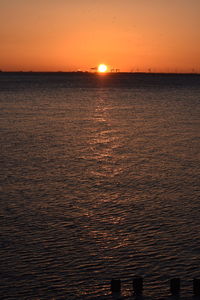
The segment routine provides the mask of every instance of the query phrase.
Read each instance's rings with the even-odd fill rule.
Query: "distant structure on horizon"
[[[97,72],[98,68],[99,67],[92,67],[89,69],[93,72]]]
[[[112,68],[111,70],[112,74],[114,72],[116,73],[120,72],[120,69],[116,68]]]

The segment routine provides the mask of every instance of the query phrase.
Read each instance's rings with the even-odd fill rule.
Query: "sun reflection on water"
[[[88,133],[87,147],[88,147],[87,155],[81,157],[88,162],[87,174],[87,178],[91,178],[93,182],[92,192],[89,196],[91,203],[81,210],[83,215],[89,220],[84,225],[89,240],[92,240],[100,246],[103,252],[113,248],[116,249],[125,247],[129,241],[129,237],[120,232],[120,227],[123,223],[125,217],[121,211],[120,203],[120,195],[119,191],[113,189],[113,184],[115,187],[119,183],[121,174],[125,171],[125,167],[121,163],[123,156],[120,150],[124,147],[123,133],[118,125],[118,120],[115,115],[115,106],[106,96],[103,91],[98,91],[99,94],[95,97],[90,114],[90,119],[92,126]],[[108,213],[105,213],[106,205]]]

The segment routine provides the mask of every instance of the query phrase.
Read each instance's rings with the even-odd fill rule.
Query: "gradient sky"
[[[0,70],[33,70],[54,71],[61,70],[65,71],[76,70],[89,70],[101,63],[106,63],[109,67],[118,68],[122,71],[145,71],[180,72],[200,71],[200,0],[0,0]]]

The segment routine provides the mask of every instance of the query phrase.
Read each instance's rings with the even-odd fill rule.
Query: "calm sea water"
[[[1,229],[0,265],[1,277],[0,299],[89,299],[109,295],[111,277],[120,277],[123,281],[123,294],[129,294],[129,280],[134,275],[144,275],[145,287],[145,294],[161,296],[168,293],[168,281],[170,277],[179,276],[183,282],[182,295],[191,294],[191,281],[194,276],[200,277],[200,180],[199,150],[200,146],[200,75],[189,75],[117,74],[102,76],[91,74],[23,74],[0,73],[1,175],[0,225]]]

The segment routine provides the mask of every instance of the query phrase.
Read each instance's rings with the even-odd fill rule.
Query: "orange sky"
[[[0,70],[33,70],[54,71],[61,70],[65,71],[76,70],[89,70],[101,63],[106,63],[111,68],[118,68],[122,71],[149,71],[147,70],[166,72],[190,72],[194,70],[200,72],[200,0],[69,0],[0,0]]]

